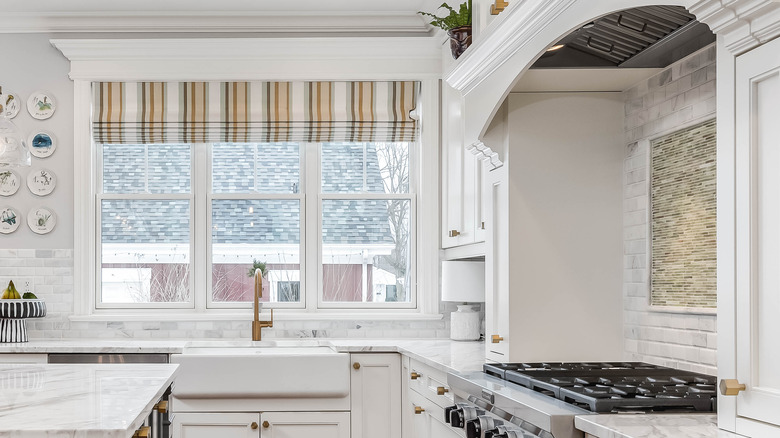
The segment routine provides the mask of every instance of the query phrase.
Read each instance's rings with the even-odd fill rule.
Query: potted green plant
[[[458,10],[455,10],[446,3],[442,4],[439,9],[444,8],[450,12],[447,16],[441,17],[431,13],[420,11],[418,13],[432,18],[430,24],[446,31],[450,38],[450,44],[453,57],[456,59],[470,46],[472,39],[471,33],[472,15],[472,0],[468,0],[459,6]]]

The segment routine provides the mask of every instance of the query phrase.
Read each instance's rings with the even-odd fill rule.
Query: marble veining
[[[95,339],[51,340],[35,340],[22,344],[0,344],[0,360],[2,353],[110,353],[120,354],[135,353],[181,353],[185,347],[192,346],[246,347],[323,346],[333,347],[337,352],[397,352],[446,372],[467,372],[481,370],[484,362],[484,342],[462,342],[445,339],[423,339],[419,340],[401,339],[342,339],[325,338],[321,339],[283,339],[254,342],[248,339],[170,340]]]
[[[740,435],[718,429],[717,424],[717,414],[703,413],[701,414],[643,414],[583,415],[575,417],[575,427],[599,438],[727,438],[740,437]]]
[[[30,364],[0,364],[0,437],[17,437],[32,438],[56,436],[85,437],[128,438],[140,427],[156,402],[173,380],[178,365],[122,364],[78,365]]]

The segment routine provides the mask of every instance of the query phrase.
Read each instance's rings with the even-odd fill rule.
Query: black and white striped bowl
[[[25,318],[31,318],[44,317],[46,314],[46,306],[44,301],[40,299],[7,299],[5,300],[0,300],[0,318],[16,319]]]

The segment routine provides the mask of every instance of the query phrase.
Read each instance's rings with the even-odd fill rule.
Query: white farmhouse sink
[[[350,369],[349,354],[336,352],[332,349],[314,344],[308,345],[298,343],[261,345],[254,343],[243,345],[196,345],[185,347],[182,354],[171,354],[171,362],[181,364],[173,388],[173,395],[178,399],[197,398],[332,398],[347,397],[350,387]]]

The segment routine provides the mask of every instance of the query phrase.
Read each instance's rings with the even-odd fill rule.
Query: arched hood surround
[[[479,39],[458,61],[454,68],[445,75],[445,80],[464,95],[463,103],[465,145],[480,145],[492,118],[514,85],[547,47],[582,25],[605,14],[629,8],[661,4],[686,7],[721,37],[722,45],[736,55],[780,34],[780,3],[769,0],[660,0],[528,0],[512,3],[482,34]]]

